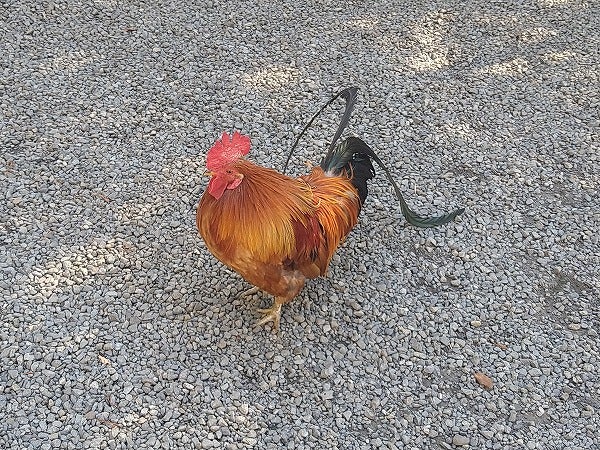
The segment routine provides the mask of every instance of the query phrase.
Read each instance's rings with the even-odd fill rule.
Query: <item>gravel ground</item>
[[[600,183],[599,114],[600,14],[598,3],[564,0],[505,2],[396,1],[228,2],[81,0],[59,1],[0,1],[0,449],[182,448],[265,449],[445,449],[463,446],[480,449],[591,449],[600,447],[599,309],[600,273]],[[195,228],[195,206],[208,181],[202,177],[205,153],[222,130],[240,129],[252,137],[254,160],[280,169],[294,138],[312,113],[340,88],[355,84],[362,88],[350,129],[371,144],[389,164],[413,208],[426,215],[465,206],[466,213],[450,225],[427,231],[407,226],[382,174],[374,182],[360,222],[333,261],[329,278],[311,281],[297,299],[283,310],[281,334],[253,329],[256,308],[271,303],[267,297],[236,298],[249,285],[210,256]],[[335,108],[305,136],[292,165],[300,172],[307,161],[318,162],[337,121]],[[474,380],[478,371],[490,377],[494,387],[486,390]]]

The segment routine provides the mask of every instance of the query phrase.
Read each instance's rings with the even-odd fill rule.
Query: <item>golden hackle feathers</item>
[[[358,197],[356,190],[346,176],[326,176],[320,167],[315,167],[310,174],[302,177],[311,187],[317,207],[315,212],[317,220],[322,228],[325,240],[324,247],[319,255],[321,270],[323,275],[336,250],[357,222],[360,209]]]
[[[291,178],[284,176],[273,170],[261,167],[241,159],[234,166],[244,177],[242,183],[235,189],[226,191],[220,199],[216,200],[207,193],[202,197],[198,218],[201,235],[210,234],[210,240],[219,246],[219,252],[227,257],[235,258],[238,251],[248,251],[259,261],[266,262],[271,261],[275,255],[282,254],[288,257],[292,256],[294,247],[293,220],[301,220],[304,215],[311,210],[310,196],[306,194],[309,188]]]

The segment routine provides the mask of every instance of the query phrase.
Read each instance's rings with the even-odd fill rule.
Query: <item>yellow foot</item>
[[[258,312],[266,315],[256,323],[256,327],[259,327],[271,321],[273,322],[273,326],[275,331],[279,330],[280,319],[281,309],[281,303],[274,302],[273,307],[266,309],[257,309]]]
[[[254,294],[260,291],[261,290],[257,287],[255,286],[243,292],[239,295],[239,298],[241,298],[249,296]]]

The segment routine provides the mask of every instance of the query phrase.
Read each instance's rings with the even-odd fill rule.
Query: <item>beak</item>
[[[203,177],[204,176],[212,177],[214,174],[214,172],[210,171],[206,171],[203,173]]]

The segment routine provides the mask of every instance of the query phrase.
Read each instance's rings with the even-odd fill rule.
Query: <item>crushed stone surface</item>
[[[571,450],[600,448],[600,240],[600,71],[600,10],[597,2],[562,0],[510,2],[396,1],[224,1],[0,1],[0,448],[27,449],[516,449]],[[382,172],[373,181],[359,223],[332,261],[328,278],[310,281],[296,300],[284,307],[280,334],[254,328],[256,309],[272,302],[266,295],[238,298],[250,286],[210,255],[195,228],[195,207],[206,186],[204,155],[222,131],[239,130],[252,137],[252,160],[280,170],[295,137],[314,112],[342,88],[353,85],[361,88],[349,130],[369,143],[389,166],[412,208],[425,216],[465,206],[465,213],[447,226],[424,230],[407,226]],[[341,103],[327,112],[303,138],[292,161],[293,173],[303,173],[306,162],[319,163],[337,124]],[[477,381],[476,372],[488,376],[492,387]]]

